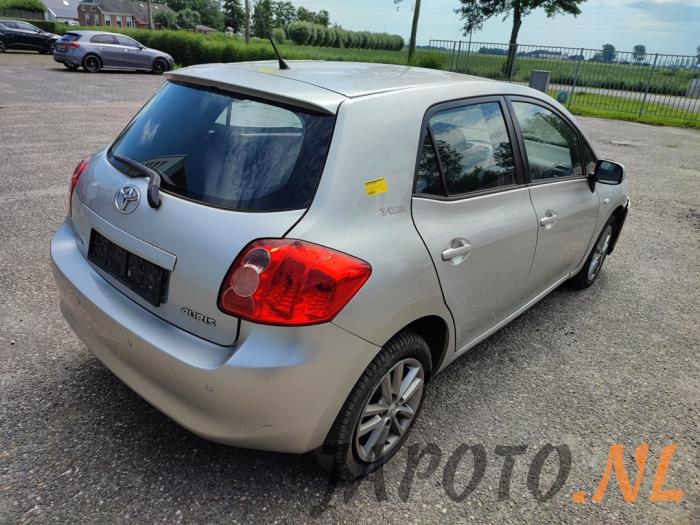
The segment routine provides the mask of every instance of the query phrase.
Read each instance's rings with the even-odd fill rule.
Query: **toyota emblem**
[[[122,188],[116,193],[114,202],[117,209],[124,214],[132,212],[138,205],[140,194],[138,189],[130,184]]]

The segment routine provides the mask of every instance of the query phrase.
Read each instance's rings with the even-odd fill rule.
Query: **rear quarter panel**
[[[454,349],[452,317],[444,303],[440,286],[432,261],[412,221],[411,197],[422,119],[433,98],[426,90],[412,91],[366,96],[344,102],[339,109],[335,130],[324,173],[313,203],[302,220],[288,233],[288,237],[299,238],[334,248],[365,260],[372,265],[372,275],[366,284],[334,320],[335,324],[379,346],[383,345],[396,333],[416,319],[428,315],[436,315],[445,320],[449,328],[448,349]],[[387,190],[370,196],[365,184],[382,178]]]

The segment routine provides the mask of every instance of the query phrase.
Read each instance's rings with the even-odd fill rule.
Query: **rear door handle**
[[[441,256],[442,260],[451,262],[453,264],[459,264],[465,260],[472,248],[471,244],[466,239],[458,238],[452,240],[450,243],[450,247],[441,252]]]
[[[546,229],[550,229],[557,220],[558,216],[555,212],[551,210],[547,210],[544,217],[540,218],[540,225]]]

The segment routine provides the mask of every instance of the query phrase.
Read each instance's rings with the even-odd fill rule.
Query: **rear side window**
[[[443,173],[449,195],[457,195],[515,184],[515,168],[512,149],[504,118],[498,102],[487,102],[447,110],[436,113],[428,121],[439,159],[439,167]],[[430,150],[424,149],[427,155]]]
[[[307,208],[311,203],[323,170],[334,126],[334,117],[316,114],[289,107],[196,87],[168,82],[141,111],[113,144],[109,152],[110,161],[120,170],[129,171],[112,156],[125,156],[156,170],[162,177],[161,189],[187,198],[227,209],[245,211],[275,211]]]
[[[115,44],[117,43],[115,37],[111,35],[95,35],[91,37],[90,41],[91,43],[102,44]]]

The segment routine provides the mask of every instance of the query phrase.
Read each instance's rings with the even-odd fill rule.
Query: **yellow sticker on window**
[[[367,195],[372,196],[383,193],[387,192],[388,188],[387,187],[386,180],[383,178],[375,180],[366,182],[364,186]]]

